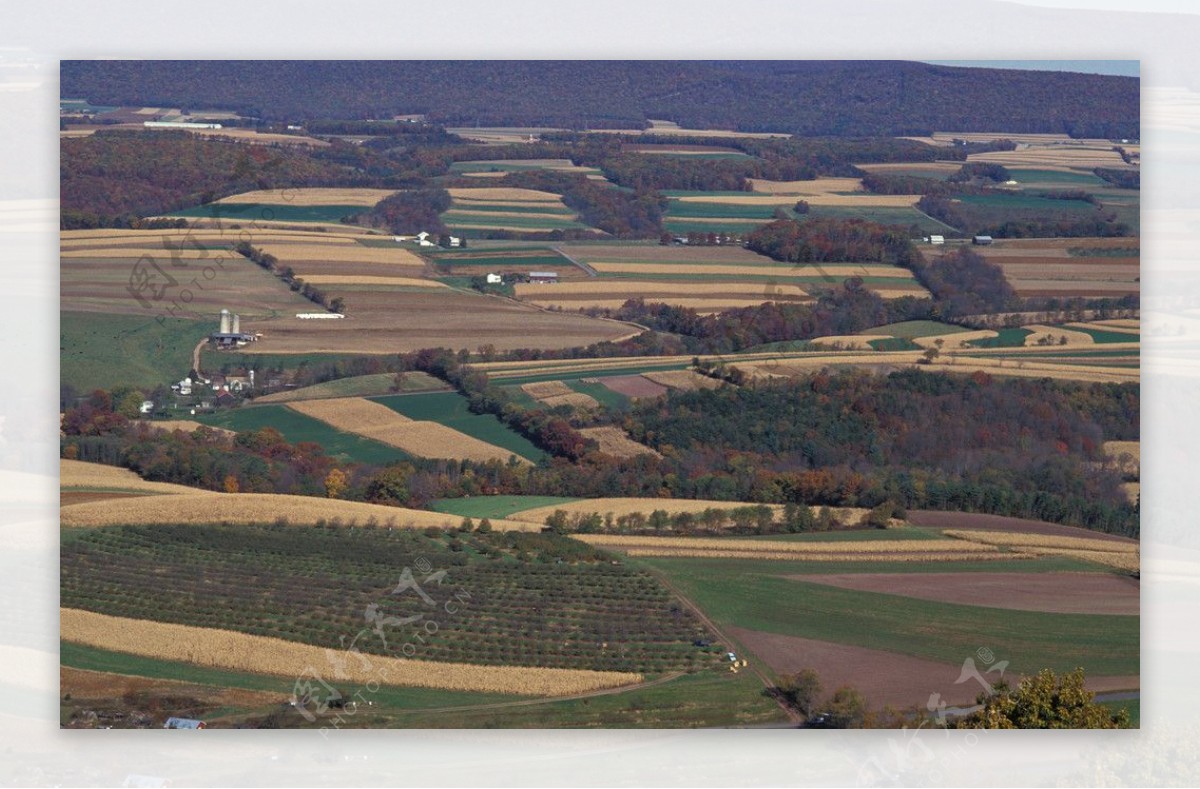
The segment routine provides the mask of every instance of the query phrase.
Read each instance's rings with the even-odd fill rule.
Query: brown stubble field
[[[430,347],[475,348],[489,343],[499,350],[526,348],[569,348],[627,336],[638,328],[622,323],[546,311],[505,299],[447,289],[414,291],[353,290],[337,293],[331,287],[329,292],[345,297],[347,319],[319,321],[287,317],[269,321],[243,321],[244,330],[264,333],[262,340],[242,350],[251,353],[305,353],[328,352],[382,354],[412,351]]]

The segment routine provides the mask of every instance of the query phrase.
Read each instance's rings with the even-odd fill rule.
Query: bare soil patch
[[[1140,612],[1140,584],[1136,579],[1107,573],[1030,573],[973,572],[969,573],[892,573],[811,575],[797,576],[801,580],[847,589],[885,593],[941,602],[1005,609],[1061,613],[1136,615]]]
[[[668,387],[650,380],[640,375],[630,375],[626,376],[608,376],[595,379],[610,390],[624,395],[634,399],[649,397],[657,397],[668,392]]]

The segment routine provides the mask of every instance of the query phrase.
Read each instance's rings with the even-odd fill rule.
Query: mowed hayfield
[[[1135,166],[1126,164],[1118,153],[1112,150],[1112,143],[1088,145],[1051,143],[1047,144],[1034,144],[1011,151],[997,151],[970,154],[967,161],[999,164],[1009,168],[1049,169],[1060,168],[1088,171],[1099,167],[1116,169],[1137,170]]]
[[[263,333],[261,340],[241,350],[250,354],[358,353],[391,354],[433,347],[474,350],[487,343],[502,351],[524,348],[561,349],[621,338],[639,331],[635,326],[577,315],[554,313],[505,299],[445,288],[395,289],[385,290],[368,286],[354,286],[344,290],[333,287],[324,288],[332,295],[344,297],[346,320],[316,321],[284,317],[269,321],[242,321],[243,330]]]
[[[457,528],[460,519],[440,513],[358,502],[283,494],[217,493],[187,488],[188,492],[158,491],[163,494],[79,503],[61,507],[61,525],[70,528],[93,528],[127,524],[273,524],[283,522],[298,526],[308,526],[323,523],[346,526],[375,524],[389,528]],[[541,525],[527,522],[497,519],[492,525],[498,531],[540,531]]]
[[[371,399],[372,403],[385,406],[402,416],[415,421],[436,423],[504,450],[526,460],[538,462],[545,454],[526,438],[513,431],[493,415],[474,413],[470,410],[468,399],[456,391],[379,396]]]
[[[476,160],[455,162],[451,165],[450,172],[459,175],[474,177],[501,177],[509,173],[539,170],[585,175],[591,180],[606,180],[598,168],[575,165],[570,159],[502,159],[500,160]]]
[[[321,666],[321,675],[336,681],[367,682],[373,680],[395,685],[538,696],[559,696],[636,684],[643,679],[640,674],[518,666],[485,666],[374,656],[367,661],[333,661],[324,647],[224,630],[117,617],[75,609],[62,609],[60,616],[61,637],[64,641],[127,653],[237,671],[299,677],[309,676]]]
[[[319,420],[338,430],[358,435],[398,448],[411,455],[422,457],[481,461],[494,460],[507,461],[514,453],[435,422],[413,420],[382,404],[359,397],[294,401],[289,403],[288,407],[305,415]],[[529,463],[526,459],[518,457],[519,462]]]
[[[1014,288],[1022,296],[1116,296],[1139,293],[1140,289],[1140,243],[1138,238],[1090,238],[1086,239],[997,239],[992,245],[973,248],[990,262],[1000,267]]]
[[[449,388],[445,382],[419,371],[412,371],[401,374],[383,373],[355,376],[273,393],[255,398],[255,403],[275,403],[326,398],[363,397],[403,392],[442,391]]]
[[[215,325],[217,313],[226,308],[245,317],[263,318],[309,310],[312,304],[293,292],[275,277],[247,259],[228,250],[195,250],[157,255],[129,248],[120,256],[67,256],[60,260],[60,308],[65,311],[109,313],[119,315],[144,315],[146,319],[211,317]]]

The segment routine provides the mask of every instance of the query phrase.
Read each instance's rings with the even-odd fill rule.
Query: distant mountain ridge
[[[667,119],[692,128],[846,136],[925,134],[934,131],[1002,131],[1030,133],[1066,133],[1077,137],[1138,138],[1140,82],[1137,78],[1080,73],[954,67],[906,61],[62,61],[61,95],[103,105],[137,105],[239,110],[272,121],[301,121],[317,118],[370,118],[417,112],[446,125],[556,126],[579,129],[642,127],[649,118]]]

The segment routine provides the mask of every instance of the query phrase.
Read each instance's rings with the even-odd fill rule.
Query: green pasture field
[[[319,444],[329,456],[345,461],[382,465],[412,458],[408,454],[397,448],[363,437],[337,430],[321,421],[297,412],[283,405],[263,405],[243,407],[211,414],[198,415],[194,418],[203,424],[241,432],[271,427],[277,429],[289,443],[312,442]]]
[[[1067,188],[1102,187],[1107,185],[1106,181],[1091,173],[1018,168],[1016,169],[1008,168],[1010,177],[1021,185],[1026,185],[1047,187],[1060,186]]]
[[[1006,328],[998,330],[996,337],[970,340],[965,343],[970,346],[982,348],[1009,347],[1023,347],[1027,337],[1032,334],[1031,330],[1020,328]]]
[[[153,315],[145,316],[65,311],[60,313],[60,380],[84,394],[98,388],[109,389],[122,385],[150,388],[182,379],[191,368],[191,355],[195,345],[213,331],[213,322],[208,321],[168,318],[159,321]]]
[[[194,207],[173,212],[165,216],[193,218],[219,218],[225,220],[260,221],[285,221],[335,223],[348,216],[354,216],[368,212],[370,207],[345,205],[327,205],[305,206],[285,204],[266,204],[256,203],[234,204],[217,204],[213,203]]]
[[[379,373],[338,379],[279,393],[271,402],[284,402],[323,398],[352,397],[363,397],[392,394],[395,383],[396,373]],[[417,371],[403,372],[401,392],[417,392],[443,390],[449,387],[446,383],[425,373]]]
[[[589,226],[573,219],[573,215],[562,214],[562,218],[499,216],[474,209],[469,211],[452,208],[441,215],[442,220],[449,226],[464,225],[478,225],[492,227],[499,229],[508,229],[537,231],[549,229],[588,228]]]
[[[540,461],[545,454],[527,439],[512,431],[494,416],[489,414],[476,414],[469,411],[467,399],[456,391],[406,395],[380,396],[372,399],[411,419],[434,421],[486,442],[510,451],[519,456],[534,462]]]
[[[1032,674],[1045,667],[1064,673],[1081,665],[1089,675],[1120,675],[1139,673],[1139,618],[1135,616],[1060,614],[990,608],[930,601],[896,595],[848,590],[782,577],[797,573],[794,562],[778,561],[766,572],[749,573],[737,566],[745,562],[659,558],[642,560],[662,572],[719,624],[872,648],[957,664],[984,644],[1010,663],[1009,671]],[[1041,561],[1030,559],[1003,563],[1004,571]],[[923,563],[932,571],[954,571],[947,562]],[[883,563],[863,563],[871,566],[870,572],[890,572]],[[993,572],[1003,569],[993,562],[977,562]],[[822,572],[837,573],[830,562]]]
[[[912,320],[879,326],[859,332],[863,335],[874,335],[881,334],[899,338],[913,339],[919,337],[948,335],[970,331],[964,327],[930,320]]]

